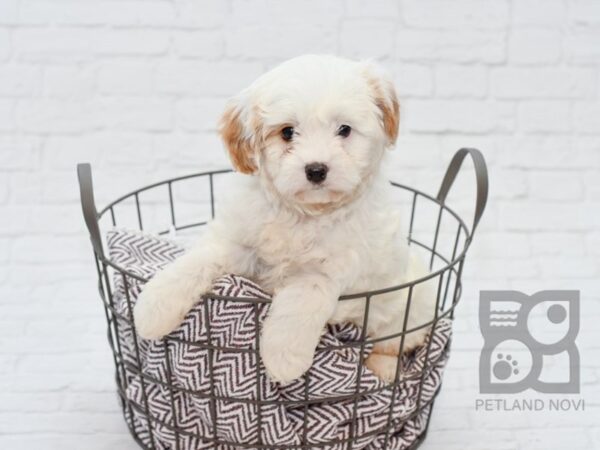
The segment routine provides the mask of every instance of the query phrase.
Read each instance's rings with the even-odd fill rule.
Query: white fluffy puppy
[[[292,59],[263,75],[231,102],[222,119],[221,134],[236,170],[252,177],[239,176],[242,187],[212,223],[198,245],[154,277],[143,290],[135,309],[135,321],[138,333],[145,338],[160,338],[176,328],[217,277],[230,272],[247,276],[274,294],[269,316],[263,324],[260,349],[264,364],[271,380],[286,383],[300,376],[310,367],[318,341],[326,323],[346,321],[362,324],[365,300],[337,301],[340,295],[390,287],[422,276],[428,273],[418,259],[410,257],[405,237],[400,234],[398,213],[388,200],[389,183],[379,172],[385,148],[393,146],[398,132],[399,106],[392,83],[372,64],[332,57],[311,55]],[[370,337],[382,337],[402,331],[408,293],[404,290],[371,297],[367,332]],[[393,379],[399,348],[399,337],[376,345],[366,365],[384,379]],[[408,322],[408,330],[425,322],[434,315],[435,293],[425,284],[414,289]],[[428,329],[422,328],[406,336],[404,349],[408,351],[424,341]]]

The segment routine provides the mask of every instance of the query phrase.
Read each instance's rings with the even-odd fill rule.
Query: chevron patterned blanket
[[[186,450],[206,449],[229,450],[264,445],[279,445],[291,448],[305,444],[332,450],[348,449],[348,444],[334,441],[358,437],[351,449],[374,450],[384,448],[399,450],[409,448],[424,431],[430,411],[429,403],[440,386],[451,334],[451,321],[441,319],[430,337],[431,343],[403,357],[403,380],[396,390],[386,385],[366,368],[359,369],[360,348],[342,345],[359,340],[361,330],[353,324],[329,325],[324,332],[312,367],[301,379],[284,386],[269,381],[255,353],[259,325],[268,312],[269,303],[241,302],[211,299],[196,306],[167,341],[146,341],[135,337],[128,323],[120,319],[118,341],[126,368],[126,394],[130,407],[126,407],[126,419],[144,445],[163,450],[176,448]],[[181,245],[169,240],[135,231],[111,230],[106,237],[112,262],[142,277],[150,277],[185,251]],[[269,295],[253,282],[237,275],[225,275],[214,284],[214,293],[229,297],[269,299]],[[129,318],[128,302],[133,305],[143,285],[129,277],[126,286],[120,273],[115,278],[115,308]],[[358,380],[361,395],[354,401]],[[386,425],[391,416],[391,426],[386,437]],[[371,347],[366,345],[363,358],[370,353]],[[145,418],[149,415],[155,419],[150,422]]]

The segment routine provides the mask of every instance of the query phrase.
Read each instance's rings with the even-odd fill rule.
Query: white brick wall
[[[600,319],[600,7],[598,0],[294,0],[0,0],[0,387],[0,447],[15,449],[135,449],[126,431],[114,395],[112,361],[105,340],[103,315],[95,289],[92,256],[78,205],[75,164],[84,160],[93,163],[99,204],[131,188],[165,177],[228,164],[214,130],[225,99],[280,60],[305,52],[330,52],[355,57],[375,57],[392,71],[401,96],[403,120],[399,147],[392,159],[397,178],[433,193],[452,152],[459,146],[480,146],[490,163],[491,188],[489,205],[466,266],[464,298],[457,317],[454,350],[424,449],[600,449],[600,336],[597,324]],[[478,353],[482,342],[477,325],[477,298],[480,288],[512,288],[527,291],[565,287],[581,289],[583,314],[579,342],[586,413],[476,413]],[[466,170],[451,198],[467,211],[473,197],[472,171]]]

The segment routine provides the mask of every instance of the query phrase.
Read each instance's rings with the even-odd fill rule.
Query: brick
[[[591,28],[600,26],[600,4],[593,0],[571,0],[568,5],[568,18],[567,23],[570,27],[577,28]]]
[[[580,428],[571,428],[569,433],[566,433],[562,430],[551,429],[550,427],[539,430],[527,430],[519,441],[523,443],[523,448],[534,450],[548,449],[549,442],[556,448],[566,448],[565,446],[574,449],[581,449],[590,448],[590,439],[586,434],[584,429]]]
[[[47,67],[44,72],[44,79],[43,88],[44,94],[50,97],[60,97],[81,98],[92,97],[95,87],[95,75],[93,71],[86,67],[60,66],[55,67]]]
[[[508,137],[499,142],[500,164],[507,167],[518,167],[528,169],[540,168],[544,169],[569,168],[574,169],[592,167],[600,167],[600,139],[578,137],[577,140],[567,136],[556,135],[552,136],[538,136],[530,136]]]
[[[560,59],[562,50],[562,36],[560,31],[545,29],[516,29],[510,34],[508,52],[508,58],[510,63],[526,65],[547,64],[555,63]]]
[[[115,395],[111,392],[86,393],[76,393],[66,396],[65,402],[66,404],[66,408],[71,411],[92,412],[109,412],[107,413],[115,412],[117,409]]]
[[[84,228],[81,219],[81,211],[71,205],[38,205],[33,212],[32,206],[22,205],[7,205],[3,211],[3,219],[0,223],[0,235],[14,235],[21,234],[25,228],[31,234],[53,233],[59,235],[65,235],[82,232]],[[44,217],[45,221],[33,220],[40,217]]]
[[[482,233],[477,236],[478,246],[478,254],[482,256],[487,255],[492,255],[496,258],[523,258],[531,256],[531,250],[530,239],[528,235],[524,233],[490,232],[486,233]]]
[[[488,72],[486,68],[479,66],[442,65],[435,70],[435,76],[436,94],[441,97],[462,97],[481,98],[485,96],[487,91],[487,86]]]
[[[490,193],[491,198],[506,199],[511,199],[526,198],[528,191],[528,171],[511,169],[499,169],[494,172],[495,183]]]
[[[520,0],[514,3],[512,13],[512,20],[515,25],[544,26],[553,27],[562,24],[567,12],[565,2],[561,0]]]
[[[559,101],[534,101],[530,102],[523,102],[519,107],[518,115],[519,129],[528,132],[541,132],[556,133],[567,132],[571,129],[570,116],[571,107],[569,102]]]
[[[584,190],[581,177],[576,176],[573,172],[561,171],[545,172],[538,171],[530,174],[530,194],[533,199],[562,201],[567,200],[578,200],[582,199]]]
[[[28,222],[30,217],[30,213],[28,209],[24,207],[19,207],[11,205],[2,208],[3,219],[0,223],[0,236],[6,236],[15,234],[24,229],[28,229]]]
[[[153,65],[146,62],[134,62],[113,61],[102,63],[99,68],[97,77],[98,81],[98,91],[103,94],[142,95],[148,95],[152,92],[153,86]]]
[[[176,106],[176,118],[178,127],[188,131],[200,131],[215,130],[219,120],[225,108],[226,102],[224,99],[204,98],[196,99],[185,99],[178,102]]]
[[[500,226],[508,230],[537,231],[580,231],[593,229],[598,219],[590,215],[587,210],[576,204],[562,203],[553,203],[526,201],[520,201],[502,205],[500,212]],[[595,207],[590,204],[590,208]]]
[[[474,0],[459,0],[451,2],[436,0],[425,2],[417,0],[409,0],[402,3],[402,15],[406,24],[412,27],[460,29],[464,27],[488,29],[503,29],[508,23],[509,11],[508,2],[504,0],[498,0],[491,2],[485,2]]]
[[[386,58],[393,54],[395,27],[394,22],[386,20],[347,19],[342,22],[339,38],[340,42],[341,54],[347,57],[354,58]],[[371,40],[373,36],[377,36],[379,44],[374,47]]]
[[[262,26],[239,26],[226,35],[226,53],[227,57],[244,58],[275,58],[283,60],[306,53],[335,53],[337,46],[337,37],[331,26],[306,24],[306,23],[295,22],[290,24],[269,24]],[[280,39],[284,34],[288,38],[284,40]]]
[[[41,25],[49,23],[85,25],[99,25],[105,22],[108,8],[102,8],[87,2],[67,1],[58,0],[54,1],[42,0],[25,0],[21,2],[19,18],[22,24],[33,25]]]
[[[591,171],[584,174],[583,181],[584,186],[585,184],[585,196],[587,200],[596,201],[600,201],[600,179],[598,171]]]
[[[345,17],[364,18],[397,18],[400,14],[400,5],[398,2],[387,0],[346,0],[345,4],[346,6]]]
[[[586,29],[584,30],[578,30],[571,33],[565,37],[564,49],[565,57],[570,63],[591,65],[596,64],[600,61],[600,46],[597,45],[600,39],[600,31],[596,29]]]
[[[170,26],[178,24],[178,20],[175,3],[164,0],[158,1],[120,1],[118,9],[110,7],[111,15],[109,22],[123,25],[144,26]]]
[[[393,72],[394,76],[394,83],[401,102],[403,98],[412,97],[427,97],[432,95],[434,87],[433,73],[431,69],[424,65],[406,63],[404,64],[397,64],[394,68]]]
[[[501,258],[487,259],[479,259],[476,267],[469,265],[465,266],[465,274],[470,273],[478,277],[493,279],[500,277],[512,280],[517,279],[529,279],[539,277],[540,274],[537,260],[529,258],[525,259],[519,259],[512,257],[508,265],[505,259]]]
[[[237,93],[263,72],[262,64],[253,62],[235,62],[227,61],[211,62],[187,61],[185,62],[171,62],[159,64],[156,70],[155,81],[155,88],[157,92],[172,94],[201,95],[205,96],[210,95],[231,96]]]
[[[0,179],[0,204],[4,204],[8,202],[10,192],[9,189],[9,184],[8,179]],[[1,244],[0,245],[0,251],[2,251]],[[0,255],[0,263],[2,259]]]
[[[228,2],[224,2],[221,0],[206,0],[201,3],[194,0],[183,0],[175,3],[177,22],[177,26],[181,27],[200,28],[211,28],[224,25],[230,16],[230,11],[228,6]]]
[[[573,117],[573,126],[576,131],[581,133],[600,134],[600,102],[592,102],[578,103],[575,105]]]
[[[21,204],[60,204],[77,203],[79,199],[78,190],[73,172],[60,172],[47,174],[31,173],[16,174],[11,181],[13,194],[12,199],[15,202]]]
[[[58,354],[43,355],[37,354],[29,355],[25,355],[20,359],[18,368],[20,373],[35,373],[37,370],[49,373],[65,372],[63,373],[76,372],[89,363],[85,353],[73,353],[71,354]]]
[[[175,21],[175,7],[167,1],[135,1],[121,0],[117,9],[111,1],[82,2],[75,0],[26,0],[22,2],[19,21],[29,25],[40,25],[50,23],[54,23],[62,25],[103,25],[107,23],[120,26],[129,25],[138,26],[142,25],[161,26],[172,25]]]
[[[44,448],[48,450],[57,450],[69,448],[75,442],[89,450],[108,450],[112,448],[126,448],[136,445],[130,435],[124,428],[120,434],[104,435],[101,440],[92,434],[88,435],[74,434],[69,433],[61,435],[31,435],[32,434],[24,435],[6,436],[0,437],[0,444],[4,447],[16,450],[26,450],[32,448]]]
[[[131,98],[114,98],[106,99],[97,102],[95,106],[101,113],[104,125],[114,130],[141,131],[170,131],[173,127],[173,104],[167,99],[155,99],[145,98],[141,99]]]
[[[572,411],[569,413],[565,413],[562,411],[552,411],[539,418],[541,420],[535,424],[535,428],[542,429],[546,427],[555,427],[558,420],[564,428],[578,428],[585,429],[592,431],[596,424],[593,416],[583,411]],[[586,377],[593,377],[593,370],[583,367],[580,374],[581,380],[581,384],[584,385]],[[585,396],[585,411],[589,411],[590,403]],[[584,386],[582,389],[582,396],[584,398],[586,390]],[[573,400],[579,400],[576,396]],[[597,385],[597,381],[593,383]]]
[[[492,71],[491,81],[492,85],[492,94],[499,98],[583,98],[588,97],[595,91],[595,75],[592,70],[584,69],[554,69],[532,68],[500,68]]]
[[[225,38],[223,32],[211,30],[199,30],[195,31],[179,31],[173,35],[175,52],[180,56],[185,57],[208,59],[217,59],[223,56],[225,51]]]
[[[19,128],[25,131],[35,133],[76,133],[94,130],[98,125],[98,119],[89,102],[77,100],[69,100],[65,101],[46,99],[38,99],[34,100],[23,100],[19,102],[16,115]]]
[[[0,368],[0,374],[6,374],[10,371],[14,370],[15,366],[17,365],[18,359],[16,355],[0,355],[0,361],[2,368],[1,370]],[[21,332],[24,330],[17,330]]]
[[[474,409],[469,414],[469,419],[473,425],[473,429],[478,429],[482,427],[486,427],[487,423],[493,418],[496,424],[497,430],[526,430],[536,426],[533,422],[537,421],[524,414],[514,413],[515,414],[507,413],[499,415],[494,415],[494,413]],[[514,450],[519,447],[513,445],[509,444],[505,446],[501,445],[498,446],[499,449]]]
[[[585,253],[584,244],[584,240],[582,236],[574,233],[560,232],[546,232],[542,233],[536,233],[531,236],[531,247],[534,254],[539,256],[552,255],[558,258],[565,256],[581,256]]]
[[[0,3],[0,25],[11,25],[19,23],[18,14],[19,0],[5,0]]]
[[[18,97],[34,95],[40,92],[41,88],[41,70],[33,66],[12,64],[8,65],[0,66],[0,96]]]
[[[98,146],[106,148],[114,149],[114,151],[108,152],[105,156],[105,162],[109,167],[122,166],[129,167],[144,163],[140,159],[140,150],[146,161],[153,161],[152,141],[152,137],[146,133],[136,132],[133,133],[113,132],[105,134],[98,138]]]
[[[277,22],[285,27],[292,25],[310,24],[315,25],[330,25],[342,17],[345,8],[343,0],[332,0],[324,2],[320,0],[306,0],[300,3],[293,0],[259,0],[250,2],[246,0],[232,0],[232,13],[231,20],[237,24],[260,24],[266,27],[273,23],[272,17],[277,17]]]
[[[32,138],[20,138],[9,136],[0,136],[0,171],[34,170],[39,168],[39,151],[40,145],[39,140]]]
[[[67,170],[71,173],[75,170],[76,164],[82,162],[87,162],[91,163],[93,168],[101,166],[104,162],[107,151],[107,147],[103,146],[101,136],[96,134],[88,134],[90,135],[72,136],[50,136],[45,139],[42,155],[44,166],[49,168],[55,172]]]
[[[95,32],[93,29],[73,28],[57,28],[53,29],[39,28],[25,28],[21,29],[16,29],[13,34],[13,39],[15,50],[15,54],[18,60],[41,62],[66,62],[70,63],[82,61],[89,61],[92,57],[92,44]]]
[[[50,264],[37,264],[33,265],[28,263],[12,264],[8,267],[8,283],[14,286],[31,286],[32,280],[36,280],[37,285],[48,285],[52,283],[64,283],[69,281],[78,279],[82,277],[84,267],[89,267],[89,262],[81,263],[68,262],[61,264],[61,270],[57,271]],[[41,347],[39,351],[44,351]],[[48,351],[56,351],[51,349]]]
[[[170,43],[170,34],[167,30],[149,29],[111,29],[97,32],[95,36],[93,49],[97,54],[104,55],[159,55],[167,53]]]
[[[58,411],[60,407],[62,394],[58,393],[18,393],[20,394],[3,392],[4,393],[0,393],[0,412],[27,413],[32,412],[36,413]]]
[[[6,100],[0,99],[0,131],[12,131],[15,127],[15,117],[14,119],[15,102],[11,100]]]
[[[401,29],[396,36],[396,53],[401,60],[418,61],[445,61],[463,63],[481,62],[490,64],[504,62],[506,55],[505,34],[500,31],[485,32],[476,30],[458,30],[446,31]]]
[[[0,29],[0,61],[7,59],[9,57],[11,50],[11,36],[7,29]]]
[[[45,380],[38,376],[32,375],[27,376],[19,376],[11,380],[10,387],[11,388],[10,392],[24,392],[31,393],[36,392],[38,393],[66,389],[69,387],[69,383],[64,376],[56,375],[51,375],[45,378]],[[6,386],[9,386],[6,380],[2,377]]]
[[[487,103],[472,101],[445,101],[423,100],[410,100],[405,103],[406,125],[410,131],[425,132],[439,132],[452,131],[476,133],[485,133],[493,131],[503,132],[510,131],[514,128],[513,108],[511,104],[499,103]]]
[[[182,134],[157,137],[154,141],[154,146],[157,158],[163,158],[170,161],[174,168],[183,168],[189,171],[189,166],[200,167],[204,169],[217,169],[230,168],[231,164],[219,136],[214,133],[192,134]],[[193,194],[197,200],[198,193]]]
[[[434,161],[440,160],[440,146],[437,137],[433,137],[425,135],[400,135],[397,142],[395,152],[393,159],[395,163],[399,168],[414,167],[420,168],[427,167]]]
[[[66,334],[77,335],[87,338],[91,335],[100,335],[106,332],[106,324],[101,321],[101,317],[94,316],[90,316],[80,313],[71,314],[67,313],[61,317],[57,317],[50,323],[42,318],[31,318],[26,325],[26,336],[54,336],[57,326],[61,328]],[[80,365],[80,367],[96,368],[104,366],[104,352],[96,352],[92,353],[85,365]],[[89,256],[90,246],[89,242],[80,239],[81,242],[86,244],[85,254]],[[66,358],[71,355],[77,355],[81,358],[81,353],[77,352],[65,354]],[[80,320],[73,321],[71,316],[76,316]]]
[[[99,413],[82,415],[77,413],[68,413],[60,412],[56,413],[0,414],[0,430],[4,435],[8,432],[23,434],[34,432],[45,433],[67,433],[74,429],[78,429],[87,433],[95,432],[100,434],[107,433],[107,434],[122,431],[122,418],[115,420],[114,414],[106,414]]]
[[[600,232],[594,232],[585,237],[585,247],[590,255],[596,255],[596,256],[600,255]]]

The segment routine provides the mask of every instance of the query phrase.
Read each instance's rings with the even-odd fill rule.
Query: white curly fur
[[[300,376],[310,367],[321,332],[327,322],[351,321],[360,325],[363,320],[364,300],[338,301],[339,295],[389,287],[423,276],[428,272],[419,259],[411,255],[400,229],[399,215],[388,198],[389,185],[381,170],[385,149],[394,144],[398,125],[397,101],[392,84],[372,63],[356,62],[329,56],[310,55],[293,59],[266,73],[232,101],[224,116],[221,132],[235,167],[251,176],[237,175],[238,185],[197,246],[154,277],[143,290],[135,309],[135,321],[138,333],[145,338],[160,338],[175,329],[216,278],[224,273],[235,273],[249,277],[274,293],[272,307],[262,329],[261,356],[271,380],[286,383]],[[402,331],[407,291],[403,290],[372,297],[367,332],[370,337],[381,337]],[[422,324],[434,316],[435,288],[428,282],[415,287],[407,328]],[[385,344],[378,344],[366,364],[384,379],[393,379],[398,354],[399,338]],[[324,183],[316,185],[307,180],[304,167],[311,162],[325,163],[329,169]],[[428,330],[422,328],[405,336],[404,350],[409,350],[422,343]],[[295,128],[291,142],[282,138],[281,130],[289,125]],[[350,136],[337,135],[342,124],[351,126]]]

